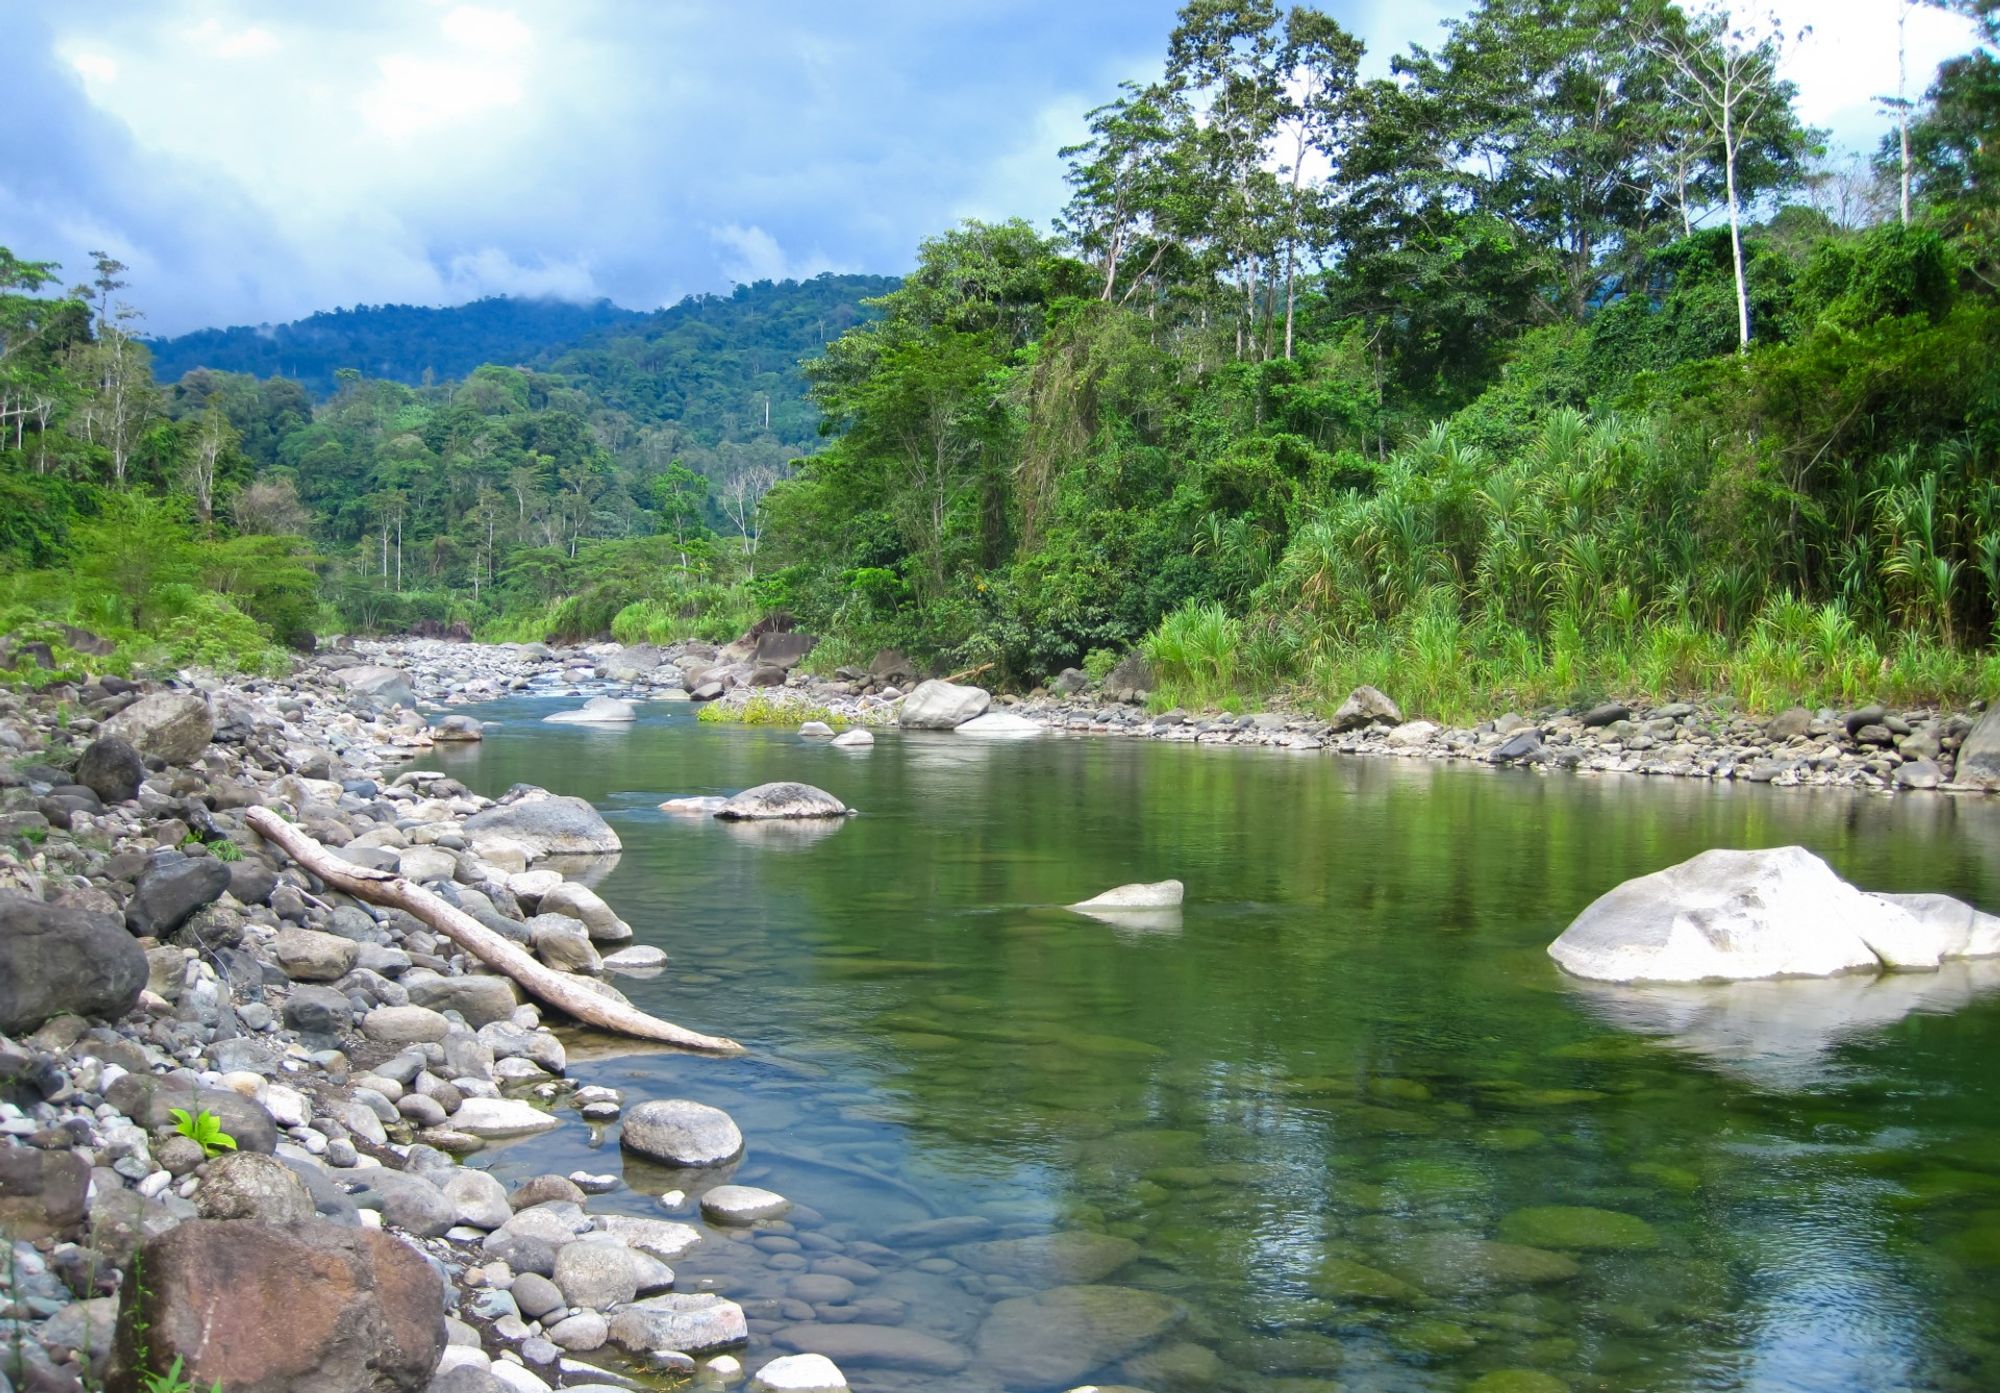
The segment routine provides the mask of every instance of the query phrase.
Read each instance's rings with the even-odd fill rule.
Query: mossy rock
[[[1538,1129],[1517,1126],[1491,1129],[1480,1136],[1479,1143],[1485,1149],[1510,1153],[1540,1148],[1548,1144],[1547,1136]]]
[[[1495,1242],[1468,1234],[1438,1234],[1417,1239],[1406,1245],[1393,1265],[1397,1273],[1436,1295],[1448,1295],[1484,1287],[1524,1287],[1552,1284],[1575,1279],[1581,1270],[1576,1260],[1562,1253],[1508,1242]]]
[[[1503,1241],[1529,1247],[1572,1251],[1642,1251],[1657,1247],[1659,1239],[1653,1227],[1640,1217],[1615,1211],[1576,1206],[1542,1206],[1520,1209],[1503,1218],[1498,1233]]]
[[[1403,1304],[1415,1304],[1422,1299],[1422,1293],[1414,1286],[1380,1270],[1349,1259],[1329,1256],[1309,1283],[1314,1290],[1328,1296],[1346,1300]]]
[[[1427,1102],[1432,1098],[1432,1092],[1428,1086],[1416,1080],[1398,1077],[1387,1077],[1370,1080],[1366,1090],[1371,1096],[1392,1101],[1413,1102]]]
[[[1649,1181],[1663,1189],[1682,1194],[1692,1193],[1700,1188],[1703,1182],[1699,1174],[1691,1170],[1662,1163],[1641,1161],[1627,1166],[1628,1173],[1640,1179]]]
[[[1479,1337],[1465,1326],[1443,1319],[1423,1318],[1390,1330],[1390,1340],[1399,1350],[1429,1359],[1447,1359],[1467,1353],[1479,1345]]]
[[[1485,1374],[1468,1385],[1466,1393],[1569,1393],[1568,1385],[1558,1378],[1538,1370],[1518,1369],[1502,1369]]]
[[[1988,1211],[1975,1216],[1971,1226],[1945,1240],[1942,1246],[1945,1252],[1960,1262],[1973,1267],[1987,1269],[2000,1269],[2000,1211]]]

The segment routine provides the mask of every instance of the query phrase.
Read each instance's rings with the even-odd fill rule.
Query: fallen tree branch
[[[368,903],[405,910],[491,968],[512,979],[534,997],[589,1025],[616,1033],[711,1053],[735,1053],[742,1047],[733,1040],[690,1031],[593,992],[569,974],[549,968],[516,945],[431,892],[394,873],[347,862],[267,808],[251,807],[243,813],[247,824],[329,885]]]
[[[955,683],[984,674],[995,666],[995,662],[989,661],[951,675],[941,680],[946,682]]]

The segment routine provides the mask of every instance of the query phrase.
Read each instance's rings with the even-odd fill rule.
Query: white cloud
[[[439,27],[447,37],[462,45],[498,53],[518,51],[527,48],[534,37],[529,26],[512,12],[465,5],[456,8],[445,15]]]
[[[761,280],[809,279],[824,272],[852,269],[836,263],[817,249],[798,259],[788,256],[776,238],[758,225],[727,224],[709,229],[710,240],[723,252],[718,264],[721,271],[730,281],[745,284]]]
[[[580,261],[540,260],[534,265],[523,264],[496,247],[486,247],[474,252],[452,256],[445,267],[444,284],[452,300],[468,300],[490,295],[511,295],[579,301],[594,300],[602,295],[587,264]]]
[[[108,84],[116,81],[119,74],[118,64],[111,58],[96,52],[73,52],[68,57],[69,65],[88,82]]]

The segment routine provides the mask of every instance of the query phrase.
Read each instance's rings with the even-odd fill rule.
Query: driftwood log
[[[570,974],[547,967],[517,945],[429,891],[392,872],[364,867],[348,862],[266,808],[254,807],[244,810],[247,824],[329,885],[368,903],[405,910],[491,968],[509,977],[532,996],[586,1024],[620,1034],[710,1053],[735,1053],[742,1047],[733,1040],[691,1031],[594,992]]]

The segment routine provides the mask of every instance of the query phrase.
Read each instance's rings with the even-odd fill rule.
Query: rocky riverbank
[[[1842,710],[1795,707],[1759,720],[1712,704],[1677,702],[1648,707],[1619,704],[1503,713],[1469,728],[1407,718],[1390,695],[1368,687],[1356,689],[1331,718],[1279,710],[1242,714],[1148,709],[1140,677],[1121,672],[1096,685],[1071,670],[1045,691],[996,697],[977,687],[919,682],[906,660],[884,653],[869,670],[846,669],[827,679],[796,670],[808,645],[781,633],[723,648],[694,643],[665,649],[603,645],[560,656],[528,649],[571,689],[607,684],[634,698],[715,703],[718,716],[751,714],[767,724],[791,709],[800,721],[828,718],[854,725],[954,731],[970,736],[1096,735],[1334,754],[1465,761],[1539,769],[1901,792],[1989,792],[2000,788],[2000,706],[1947,711],[1864,705]],[[429,645],[403,645],[391,656],[429,670],[452,660]],[[450,700],[480,700],[501,694],[490,677],[458,685]],[[927,691],[914,707],[909,700],[920,685]]]
[[[720,1228],[770,1217],[786,1201],[745,1187],[711,1187],[697,1205],[674,1193],[655,1218],[594,1212],[593,1197],[621,1187],[618,1174],[543,1175],[510,1190],[465,1159],[492,1142],[619,1118],[625,1102],[611,1089],[572,1086],[563,1042],[520,991],[410,914],[374,908],[329,889],[245,827],[244,810],[269,807],[354,864],[399,872],[600,993],[620,971],[658,970],[662,962],[588,885],[620,847],[615,832],[583,801],[520,786],[495,803],[440,774],[396,770],[438,739],[477,739],[478,724],[446,716],[432,730],[415,699],[563,688],[585,674],[547,651],[431,645],[395,655],[330,653],[290,678],[134,684],[113,677],[0,700],[0,1212],[0,1393],[143,1390],[139,1375],[179,1360],[203,1390],[334,1393],[622,1388],[677,1372],[723,1386],[743,1379],[744,1310],[718,1292],[676,1292],[670,1263]],[[710,1167],[728,1119],[685,1100],[645,1100],[626,1117],[623,1145],[657,1163]],[[752,1388],[844,1388],[837,1369],[816,1356],[774,1361]]]

